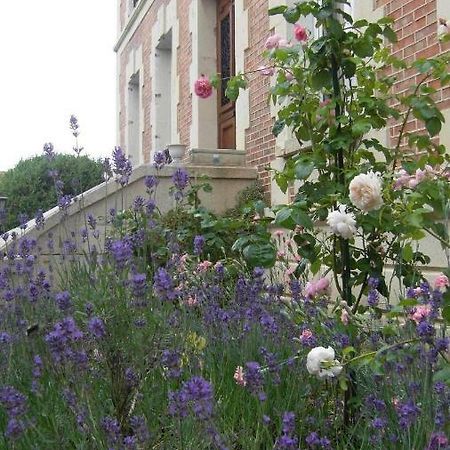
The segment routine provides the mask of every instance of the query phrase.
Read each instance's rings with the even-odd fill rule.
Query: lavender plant
[[[356,137],[360,145],[368,145],[362,135],[352,131],[358,121],[352,107],[374,127],[374,111],[392,112],[385,102],[373,97],[375,90],[382,90],[375,76],[367,93],[361,86],[347,114],[345,100],[335,94],[329,47],[357,72],[372,73],[365,55],[370,45],[382,54],[380,32],[392,38],[386,21],[374,26],[336,21],[336,2],[303,2],[292,8],[276,8],[294,23],[301,14],[311,13],[331,30],[316,44],[284,49],[270,41],[270,57],[292,63],[293,75],[285,95],[300,94],[284,104],[290,121],[310,119],[335,110],[318,128],[307,128],[314,147],[307,165],[300,155],[276,178],[282,183],[307,168],[309,172],[295,202],[278,210],[276,223],[294,229],[271,236],[266,217],[254,217],[253,229],[240,221],[228,222],[239,238],[235,247],[243,252],[209,259],[215,217],[200,209],[195,188],[189,201],[189,179],[186,170],[175,170],[171,192],[177,203],[171,220],[159,215],[155,192],[159,187],[158,176],[147,177],[129,213],[107,212],[112,230],[101,247],[96,217],[87,215],[83,233],[67,231],[67,240],[61,243],[64,257],[44,266],[36,240],[25,235],[4,233],[5,257],[0,263],[0,440],[2,448],[169,449],[439,449],[448,448],[450,392],[446,314],[450,283],[444,273],[429,282],[416,275],[418,254],[404,244],[428,228],[445,242],[443,231],[432,226],[428,212],[420,211],[421,220],[405,228],[398,204],[411,208],[435,197],[432,185],[447,189],[446,179],[435,174],[411,173],[407,165],[395,180],[400,189],[389,191],[376,173],[392,163],[373,159],[366,148],[337,146],[338,136]],[[402,256],[398,274],[408,287],[392,307],[386,307],[388,288],[377,253],[382,233],[396,231],[390,250]],[[132,168],[123,150],[115,148],[112,165],[104,164],[106,179],[115,178],[122,187],[128,183]],[[193,207],[200,221],[186,234],[175,220]],[[332,235],[324,239],[313,231],[313,218],[328,218]],[[369,170],[356,176],[356,166],[341,166],[339,160],[352,157]],[[66,255],[84,252],[81,247],[87,238],[96,243],[81,261]],[[294,31],[298,42],[306,42],[306,30],[297,24]],[[361,250],[352,238],[355,229],[366,237]],[[318,106],[318,95],[331,94],[331,106]],[[197,93],[208,98],[210,88],[203,77]],[[154,164],[158,170],[167,162],[163,154],[156,153]],[[312,65],[297,67],[303,55],[313,55]],[[381,210],[392,219],[398,228],[386,228]],[[356,195],[358,183],[367,187],[372,195]],[[437,153],[426,156],[443,164],[444,157],[436,146]],[[273,273],[258,267],[258,260],[269,266],[277,262]],[[48,245],[57,254],[57,244],[50,235]],[[322,185],[309,177],[316,168]],[[321,264],[332,269],[318,278]],[[56,281],[56,266],[67,272]],[[338,82],[352,78],[339,70]],[[414,111],[417,96],[407,99]],[[332,291],[333,280],[341,286],[337,293]],[[421,179],[413,192],[409,182]],[[39,213],[36,223],[45,228]],[[443,69],[437,62],[429,70]],[[349,52],[340,53],[340,42]],[[433,113],[435,105],[424,100]],[[386,174],[384,183],[395,182]],[[338,201],[347,206],[333,208]]]

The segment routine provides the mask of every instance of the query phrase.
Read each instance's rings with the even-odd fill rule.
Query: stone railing
[[[159,182],[156,192],[156,204],[163,214],[174,206],[175,199],[169,195],[169,190],[172,185],[172,176],[177,166],[169,165],[158,171],[151,165],[141,165],[134,169],[128,184],[123,188],[114,181],[105,182],[79,195],[64,212],[56,207],[44,213],[45,225],[43,229],[36,228],[35,220],[30,221],[24,231],[17,229],[13,230],[20,236],[32,237],[36,239],[42,255],[51,257],[52,252],[48,250],[49,235],[54,243],[54,254],[60,254],[64,241],[73,240],[72,231],[76,236],[76,240],[80,242],[80,230],[85,227],[87,214],[91,214],[97,219],[100,238],[100,242],[105,234],[107,224],[105,218],[113,207],[117,212],[131,207],[136,196],[140,195],[146,197],[144,178],[148,175],[158,175]],[[257,172],[255,168],[243,167],[233,167],[198,165],[189,165],[185,167],[193,183],[202,175],[208,177],[207,181],[212,187],[212,193],[200,192],[199,196],[203,206],[216,213],[220,214],[235,206],[237,194],[256,180]],[[5,243],[1,240],[0,247],[0,252],[4,253],[6,249]]]

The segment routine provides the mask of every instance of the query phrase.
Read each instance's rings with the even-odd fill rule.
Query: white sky
[[[68,127],[70,114],[76,115],[80,125],[80,145],[85,148],[84,153],[94,157],[110,155],[116,142],[116,101],[115,88],[116,72],[115,55],[113,48],[116,38],[116,0],[0,0],[2,21],[0,27],[0,171],[12,168],[19,160],[41,153],[44,142],[52,142],[58,152],[72,153],[73,138]]]

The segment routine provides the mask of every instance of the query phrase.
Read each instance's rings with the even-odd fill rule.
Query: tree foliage
[[[45,211],[57,205],[57,196],[53,179],[49,172],[57,170],[64,185],[62,189],[64,195],[76,195],[102,182],[102,166],[100,162],[93,160],[86,156],[78,156],[63,154],[57,154],[53,160],[49,161],[44,155],[22,160],[12,169],[3,174],[0,180],[0,191],[1,195],[8,197],[6,221],[4,228],[9,229],[16,227],[19,223],[18,214],[25,214],[31,219],[39,208]]]

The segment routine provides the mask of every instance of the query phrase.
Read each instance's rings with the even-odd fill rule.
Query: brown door
[[[218,72],[223,80],[219,89],[218,94],[218,147],[226,149],[234,149],[236,145],[235,103],[230,101],[225,95],[225,91],[228,79],[235,74],[235,49],[234,34],[235,30],[234,23],[234,0],[217,0],[217,52]]]

